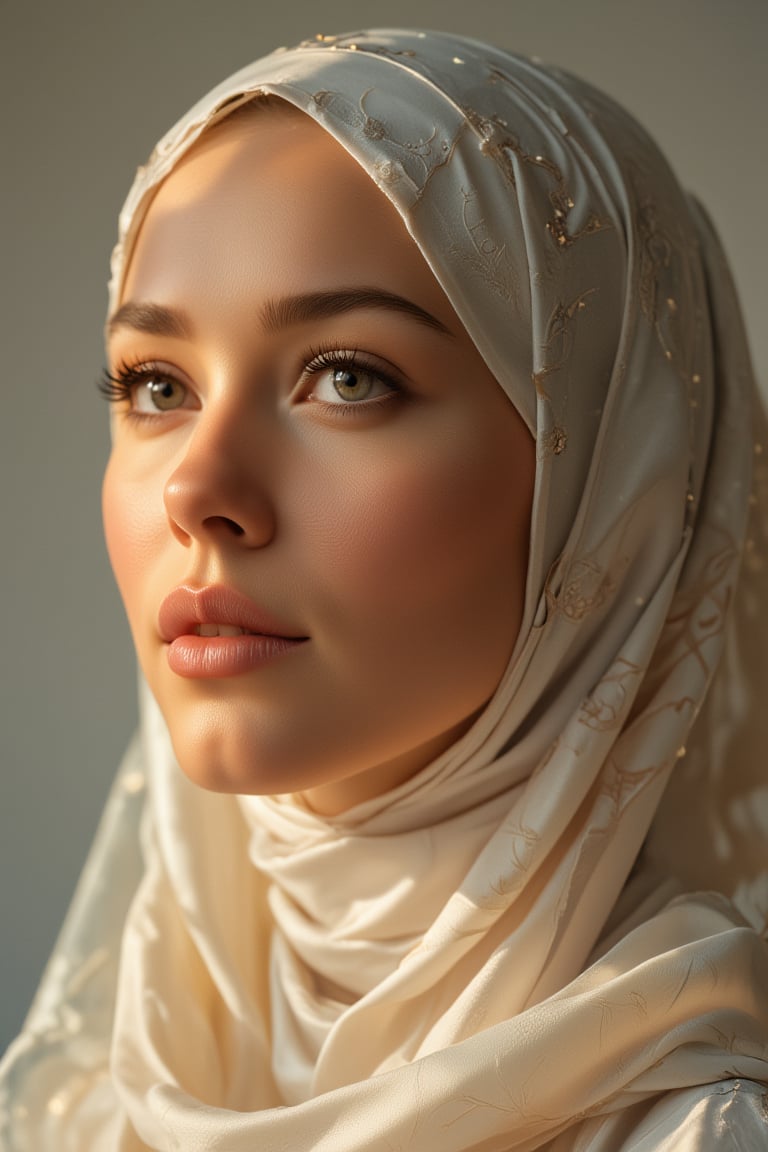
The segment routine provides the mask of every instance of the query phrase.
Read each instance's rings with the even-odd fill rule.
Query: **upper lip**
[[[173,590],[162,602],[158,616],[158,630],[163,640],[169,643],[183,635],[194,634],[199,625],[208,624],[230,625],[242,628],[248,632],[291,639],[302,639],[306,638],[277,621],[248,597],[223,585],[210,585],[200,588],[181,586]]]

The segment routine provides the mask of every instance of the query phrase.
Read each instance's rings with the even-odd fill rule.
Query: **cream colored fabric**
[[[727,1106],[696,1087],[743,1078],[745,1142],[764,1103],[758,1084],[768,1082],[768,947],[721,895],[680,896],[641,869],[624,887],[671,773],[677,769],[724,644],[745,542],[752,470],[751,379],[738,310],[717,241],[640,129],[605,98],[571,77],[468,41],[435,34],[379,32],[313,42],[255,63],[215,90],[161,141],[126,202],[113,268],[112,305],[119,299],[122,270],[153,190],[205,127],[256,93],[274,93],[307,112],[348,149],[396,206],[485,359],[538,440],[537,474],[525,619],[509,669],[484,713],[463,739],[406,785],[332,820],[319,819],[292,798],[226,797],[199,791],[176,768],[162,719],[146,693],[141,761],[147,778],[142,865],[131,854],[138,809],[119,784],[96,871],[42,998],[3,1067],[8,1148],[297,1150],[451,1152],[552,1148],[558,1152],[711,1147]],[[123,906],[103,926],[97,918],[112,871],[137,888],[124,925],[119,972],[112,977]],[[717,696],[718,763],[740,713]],[[676,867],[668,831],[653,838],[655,860]],[[760,877],[753,861],[745,904],[757,920]],[[647,1118],[659,1105],[658,1142],[649,1144]],[[706,751],[706,707],[692,746]],[[729,640],[730,669],[738,668],[742,649]]]

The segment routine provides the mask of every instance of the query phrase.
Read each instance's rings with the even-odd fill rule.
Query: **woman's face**
[[[108,547],[144,672],[166,719],[181,767],[193,781],[211,790],[246,793],[302,792],[317,811],[333,814],[395,785],[425,765],[466,731],[494,691],[507,664],[521,621],[534,469],[533,439],[475,349],[391,204],[341,146],[303,114],[266,111],[226,122],[202,138],[160,187],[141,228],[109,339],[109,371],[118,379],[113,448],[104,483],[104,513]]]

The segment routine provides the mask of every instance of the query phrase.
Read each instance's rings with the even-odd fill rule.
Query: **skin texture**
[[[409,778],[465,732],[493,693],[508,663],[522,615],[535,458],[531,435],[478,354],[392,205],[342,147],[304,115],[263,112],[226,121],[203,137],[164,182],[148,211],[134,250],[121,301],[182,311],[188,332],[148,332],[135,316],[115,325],[107,347],[111,370],[142,367],[142,381],[115,405],[112,453],[104,481],[103,504],[108,547],[143,671],[163,711],[181,767],[194,782],[212,790],[247,793],[300,793],[318,813],[336,814]],[[173,671],[157,623],[162,599],[176,587],[201,588],[222,584],[250,598],[304,643],[236,676],[191,678]],[[397,294],[429,313],[436,323],[374,303],[333,315],[276,322],[264,305],[283,297],[362,287]],[[340,379],[329,366],[306,369],[319,349],[356,353],[366,370],[342,364]],[[158,411],[151,382],[167,391],[172,407]]]

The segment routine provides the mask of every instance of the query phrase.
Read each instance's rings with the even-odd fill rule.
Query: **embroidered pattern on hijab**
[[[518,644],[497,692],[471,730],[411,781],[338,817],[321,819],[290,797],[232,797],[201,792],[179,773],[158,708],[144,691],[141,746],[133,750],[29,1026],[5,1061],[5,1119],[9,1148],[409,1150],[574,1148],[614,1149],[663,1093],[734,1079],[768,1083],[768,956],[764,939],[718,894],[670,897],[670,887],[623,889],[672,771],[680,762],[720,656],[748,531],[752,384],[738,308],[720,249],[701,209],[685,195],[645,133],[607,98],[569,75],[471,41],[440,34],[376,31],[314,40],[257,61],[217,87],[168,133],[139,174],[122,213],[111,287],[111,310],[120,300],[123,271],[153,192],[204,130],[247,101],[269,94],[298,107],[340,142],[391,200],[492,372],[537,439],[537,469],[525,616]]]

